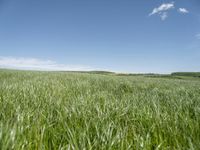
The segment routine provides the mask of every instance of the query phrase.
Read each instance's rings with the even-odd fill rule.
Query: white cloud
[[[158,7],[153,9],[153,11],[148,15],[151,16],[157,14],[160,16],[161,20],[165,21],[164,20],[168,17],[168,11],[175,8],[174,3],[175,2],[170,2],[172,3],[164,3]]]
[[[174,2],[170,2],[172,3],[164,3],[158,7],[153,9],[153,11],[148,15],[150,16],[156,14],[162,14],[162,13],[174,8]]]
[[[196,38],[200,40],[200,34],[198,34],[197,33]]]
[[[70,65],[60,64],[54,61],[48,60],[44,60],[33,58],[24,58],[6,57],[1,57],[0,55],[0,68],[20,69],[27,70],[37,70],[54,71],[86,71],[95,70],[91,68],[91,67],[79,65]]]
[[[180,8],[179,7],[178,12],[184,14],[189,13],[189,11],[185,8]]]
[[[163,20],[164,21],[168,16],[167,12],[162,12],[164,13],[160,14],[161,20]]]
[[[154,15],[158,15],[161,19],[162,20],[164,21],[168,16],[168,12],[173,9],[175,8],[174,2],[170,2],[172,3],[164,3],[162,4],[158,7],[154,8],[150,14],[148,15],[150,16]],[[184,14],[189,13],[189,11],[185,8],[179,8],[178,11],[179,13]]]

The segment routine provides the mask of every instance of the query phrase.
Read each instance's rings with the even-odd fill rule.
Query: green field
[[[0,70],[0,149],[5,150],[9,149],[26,150],[30,149],[34,150],[51,149],[59,150],[72,149],[137,149],[159,149],[163,150],[182,149],[200,149],[200,78],[186,77],[178,78],[174,76],[161,77],[157,76],[145,76],[141,75],[133,76],[118,75],[111,73],[101,73],[51,72],[13,71],[5,70]]]

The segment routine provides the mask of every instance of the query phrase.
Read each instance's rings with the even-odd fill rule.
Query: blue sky
[[[141,72],[168,73],[176,71],[200,71],[200,0],[173,0],[175,1],[166,0],[72,0],[0,0],[0,67],[5,68],[33,69],[50,70],[105,70],[121,72],[128,72],[137,73]]]

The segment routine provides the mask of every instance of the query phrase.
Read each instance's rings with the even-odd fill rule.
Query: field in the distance
[[[84,149],[163,149],[200,149],[200,78],[196,77],[182,77],[178,78],[174,77],[144,76],[127,76],[111,74],[91,73],[39,72],[0,70],[0,149],[20,149],[18,150],[37,149]]]

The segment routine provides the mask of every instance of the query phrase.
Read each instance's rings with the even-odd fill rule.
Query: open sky
[[[168,73],[176,71],[200,71],[200,0],[103,0],[0,0],[0,68],[6,68],[29,69],[52,70],[105,70],[121,72],[128,72],[137,73],[141,72]]]

